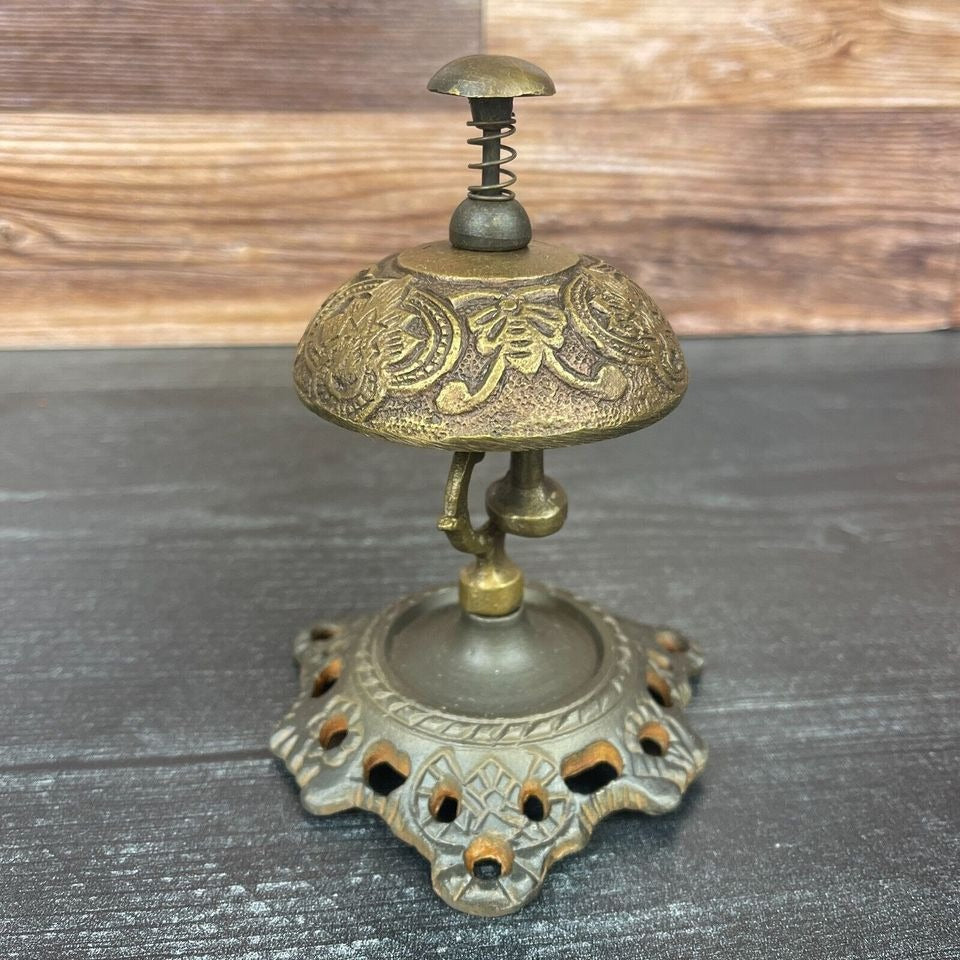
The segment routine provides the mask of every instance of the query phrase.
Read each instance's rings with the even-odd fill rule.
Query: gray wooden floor
[[[530,575],[570,586],[636,618],[672,623],[700,640],[709,661],[689,716],[712,747],[708,770],[677,813],[660,819],[618,814],[600,826],[590,847],[554,868],[538,901],[513,917],[490,921],[451,912],[430,891],[427,864],[366,813],[315,819],[301,811],[292,782],[265,749],[269,734],[296,692],[291,635],[314,618],[376,608],[402,593],[453,577],[461,561],[435,530],[447,457],[369,441],[325,425],[300,408],[291,389],[289,349],[18,353],[0,355],[0,813],[0,954],[3,958],[310,957],[803,958],[960,957],[960,726],[958,592],[960,565],[960,336],[743,339],[686,344],[693,379],[688,398],[666,422],[633,437],[548,455],[548,468],[571,495],[569,525],[550,542],[516,544]],[[482,476],[500,472],[503,458],[490,457]]]

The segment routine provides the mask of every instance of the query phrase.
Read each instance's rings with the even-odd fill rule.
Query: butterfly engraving
[[[603,366],[595,377],[586,376],[566,365],[557,355],[565,340],[567,318],[560,305],[555,287],[544,285],[501,294],[491,293],[471,296],[467,325],[479,355],[489,359],[479,386],[473,392],[465,382],[457,380],[447,384],[438,394],[437,407],[442,413],[457,414],[475,410],[497,390],[509,368],[531,377],[544,366],[568,386],[609,399],[619,397],[626,387],[626,380],[613,366]]]

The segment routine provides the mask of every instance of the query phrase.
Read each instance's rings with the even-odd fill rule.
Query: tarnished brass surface
[[[468,502],[469,484],[473,468],[485,454],[462,452],[454,455],[445,491],[444,512],[438,523],[438,528],[446,534],[450,542],[457,550],[475,555],[476,561],[473,566],[462,568],[459,581],[459,598],[461,606],[466,612],[485,617],[498,617],[513,613],[522,604],[524,581],[522,572],[508,557],[505,550],[505,531],[492,518],[479,529],[474,528],[470,520]]]
[[[489,488],[486,499],[489,521],[479,529],[474,529],[469,516],[468,489],[473,467],[485,454],[464,452],[454,454],[445,492],[444,512],[437,524],[457,550],[475,555],[477,561],[460,572],[460,604],[467,613],[490,617],[509,615],[520,607],[523,599],[523,574],[506,554],[504,540],[507,533],[527,537],[546,537],[561,528],[567,516],[567,498],[561,486],[543,474],[543,451],[513,452],[509,472]]]
[[[566,495],[562,487],[543,473],[543,451],[519,451],[511,454],[510,467],[506,475],[491,485],[486,494],[486,506],[492,522],[507,533],[519,536],[541,538],[557,532],[566,520],[568,505]]]
[[[652,299],[635,283],[604,261],[531,240],[529,220],[510,188],[516,178],[504,166],[516,153],[501,142],[514,131],[511,98],[554,92],[548,76],[530,64],[510,58],[479,56],[453,61],[431,80],[431,90],[470,97],[482,176],[451,218],[450,240],[409,248],[363,270],[328,297],[308,327],[297,350],[293,376],[300,399],[315,413],[350,430],[399,442],[454,451],[438,526],[455,549],[473,556],[457,583],[401,600],[380,614],[315,628],[297,638],[294,650],[301,665],[301,693],[271,743],[296,777],[307,809],[322,815],[356,805],[375,812],[431,861],[434,889],[449,905],[490,917],[514,911],[537,894],[551,863],[583,847],[600,817],[622,808],[657,813],[672,809],[705,763],[706,750],[681,715],[702,660],[676,631],[631,623],[561,591],[529,583],[506,552],[506,534],[540,538],[559,531],[568,513],[563,488],[543,473],[543,449],[621,435],[659,420],[678,404],[687,386],[687,369],[675,335]],[[472,469],[487,451],[509,451],[509,469],[486,490],[486,522],[475,528],[468,506]]]
[[[306,810],[325,815],[356,806],[378,814],[396,834],[430,860],[433,888],[452,908],[493,917],[513,912],[536,896],[552,863],[583,848],[600,818],[620,809],[656,814],[672,811],[705,764],[707,749],[686,722],[682,709],[691,696],[690,678],[700,670],[701,657],[678,632],[615,617],[565,592],[529,584],[523,609],[512,616],[492,619],[462,614],[452,587],[407,597],[380,613],[336,624],[321,623],[297,636],[293,649],[300,664],[300,693],[270,742],[296,779]]]
[[[555,93],[554,83],[543,69],[523,59],[507,56],[478,54],[465,56],[454,60],[441,67],[428,82],[427,88],[433,92],[472,98],[512,98],[528,96],[549,96]]]
[[[687,370],[675,335],[652,299],[622,273],[596,258],[583,256],[573,261],[568,251],[536,242],[524,251],[497,253],[464,252],[441,243],[402,252],[362,271],[330,296],[305,332],[295,361],[295,382],[300,399],[319,416],[360,432],[414,445],[465,451],[540,449],[613,437],[651,424],[679,404],[687,385]]]
[[[454,248],[446,241],[436,241],[403,250],[396,255],[397,268],[409,273],[447,281],[507,284],[511,282],[533,282],[575,267],[581,256],[566,248],[534,240],[524,249],[507,253],[481,253]]]

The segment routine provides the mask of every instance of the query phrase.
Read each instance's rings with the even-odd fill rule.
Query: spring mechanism
[[[502,120],[492,121],[475,120],[467,121],[467,125],[482,130],[482,135],[467,139],[468,144],[481,147],[483,159],[479,162],[468,164],[468,169],[480,170],[482,174],[482,183],[468,186],[468,195],[471,199],[490,201],[508,201],[514,199],[516,193],[508,188],[516,182],[517,176],[505,166],[517,157],[517,151],[509,145],[502,143],[505,138],[511,136],[516,132],[515,115],[511,112],[507,123]],[[507,177],[504,181],[499,180],[501,176]]]

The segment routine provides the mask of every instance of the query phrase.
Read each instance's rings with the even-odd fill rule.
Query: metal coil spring
[[[495,143],[497,148],[497,158],[468,164],[468,169],[479,170],[484,173],[491,168],[496,168],[497,175],[494,182],[477,184],[468,186],[468,196],[474,199],[490,201],[506,201],[514,199],[516,193],[508,188],[517,181],[517,176],[505,166],[517,157],[517,150],[501,141],[516,133],[515,115],[511,113],[509,125],[504,126],[502,121],[491,122],[483,121],[467,121],[467,125],[481,130],[484,135],[467,139],[468,144],[481,147],[486,154],[488,145]],[[507,177],[504,181],[500,183],[500,177]],[[506,156],[501,152],[506,150]]]

